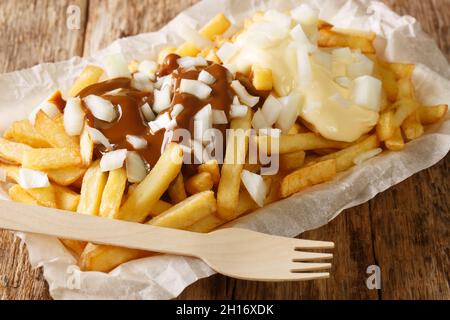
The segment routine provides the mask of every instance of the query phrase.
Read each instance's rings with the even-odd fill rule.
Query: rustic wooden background
[[[302,235],[307,238],[329,240],[336,242],[334,266],[331,279],[302,283],[261,283],[241,281],[218,275],[200,281],[187,288],[180,298],[185,299],[450,299],[449,275],[450,263],[449,229],[450,225],[450,156],[437,165],[420,173],[385,192],[366,204],[348,210],[326,226]],[[116,38],[157,30],[182,10],[193,4],[196,0],[31,0],[0,0],[0,73],[30,67],[39,63],[63,60],[76,55],[86,56],[107,45]],[[41,270],[31,270],[25,250],[21,250],[9,232],[0,231],[0,299],[50,299],[46,283],[43,278]],[[450,60],[450,0],[383,0],[399,13],[415,16],[421,23],[425,31],[432,35]],[[377,265],[381,268],[382,290],[368,290],[365,283],[367,277],[366,268],[370,265]],[[66,13],[68,5],[77,5],[81,10],[81,29],[71,31],[66,28]]]

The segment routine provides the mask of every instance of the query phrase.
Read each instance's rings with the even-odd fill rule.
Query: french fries
[[[380,141],[384,141],[390,138],[394,135],[396,129],[395,116],[394,112],[395,111],[392,110],[385,112],[380,115],[379,121],[376,127],[376,131],[377,135],[380,140]]]
[[[415,67],[413,64],[392,63],[389,64],[390,68],[394,73],[397,79],[411,78]]]
[[[360,49],[364,53],[370,54],[375,53],[375,49],[373,45],[373,42],[375,38],[375,34],[371,34],[365,35],[362,34],[358,35],[352,35],[341,33],[335,32],[328,28],[321,28],[320,31],[320,36],[318,42],[319,46],[328,48],[331,47],[348,47],[354,49]]]
[[[173,206],[170,203],[160,200],[154,204],[150,210],[149,216],[154,217],[155,217],[170,209]]]
[[[259,148],[260,148],[268,154],[272,154],[271,146],[274,144],[272,140],[278,139],[280,141],[276,145],[280,146],[278,152],[281,154],[290,153],[300,151],[312,150],[319,149],[326,149],[330,148],[335,149],[340,149],[345,148],[349,144],[342,142],[329,140],[322,137],[317,134],[313,133],[299,133],[301,134],[287,135],[283,135],[278,138],[269,136],[260,136],[256,137],[257,143]]]
[[[46,115],[43,111],[39,111],[36,116],[35,125],[34,124],[35,129],[40,135],[44,137],[51,146],[55,148],[68,148],[74,150],[79,150],[79,145],[78,138],[69,136],[65,131],[64,126],[61,120],[52,119]],[[59,118],[62,119],[62,117]]]
[[[212,190],[214,183],[211,174],[208,172],[202,172],[195,175],[193,176],[186,181],[186,189],[188,193],[192,195],[195,194],[205,191],[210,190]]]
[[[253,78],[252,83],[256,90],[267,91],[268,91],[272,90],[273,86],[272,69],[254,67],[252,71],[253,73]]]
[[[61,186],[54,184],[53,187],[55,196],[56,206],[59,209],[75,212],[77,209],[78,205],[80,201],[80,195],[69,188]]]
[[[43,148],[50,147],[50,145],[42,135],[37,132],[32,125],[29,120],[20,120],[22,121],[17,121],[13,123],[9,129],[5,131],[4,136],[5,139],[11,140],[28,145],[35,148]]]
[[[280,170],[285,171],[290,171],[295,170],[303,166],[305,158],[305,154],[306,155],[304,151],[297,151],[297,152],[281,154],[279,157]]]
[[[64,239],[59,239],[61,243],[62,243],[78,257],[80,257],[84,250],[87,244],[86,242],[74,240]]]
[[[214,187],[218,185],[220,181],[220,169],[217,160],[210,160],[205,163],[201,164],[198,168],[198,172],[201,173],[206,172],[210,174],[214,184]]]
[[[419,113],[419,117],[422,124],[426,125],[430,125],[438,122],[445,117],[446,114],[448,110],[448,106],[446,105],[435,105],[437,106],[425,107],[420,107],[418,111]]]
[[[14,201],[30,205],[39,205],[38,201],[26,192],[21,186],[16,184],[9,189],[8,192],[9,197]]]
[[[69,186],[73,184],[81,178],[82,178],[86,171],[86,169],[85,168],[77,167],[65,167],[67,168],[58,169],[46,170],[44,171],[48,176],[50,180],[62,186]]]
[[[227,18],[223,13],[219,13],[212,19],[202,28],[200,29],[199,34],[204,37],[211,41],[214,41],[215,37],[221,35],[227,31],[231,25],[230,21]]]
[[[74,83],[69,91],[69,96],[74,97],[78,95],[85,88],[98,82],[104,72],[104,70],[98,67],[94,66],[91,65],[86,67]]]
[[[404,99],[406,100],[400,100],[393,105],[393,107],[396,111],[395,110],[394,120],[397,127],[401,126],[406,119],[420,107],[420,105],[417,101],[408,99]]]
[[[58,169],[81,165],[81,159],[78,151],[70,148],[44,148],[42,149],[31,149],[24,151],[23,155],[22,162],[23,167],[36,170],[49,170]]]
[[[236,118],[231,123],[231,129],[236,130],[227,144],[224,165],[223,163],[221,174],[221,179],[218,186],[217,198],[218,216],[225,220],[232,220],[237,214],[236,210],[239,202],[239,192],[241,179],[241,175],[247,152],[248,144],[248,135],[247,131],[251,128],[251,113],[248,111],[246,116],[242,118]]]
[[[187,198],[183,176],[181,172],[180,172],[176,179],[175,179],[169,187],[168,192],[173,204],[177,204],[177,203],[181,202]]]
[[[176,54],[182,57],[191,56],[197,56],[200,52],[200,51],[196,46],[194,43],[188,42],[186,42],[180,46],[175,52]]]
[[[55,190],[53,186],[49,186],[49,187],[40,188],[24,189],[25,191],[37,201],[39,205],[52,208],[57,208],[57,203],[55,195]]]
[[[424,128],[421,123],[418,110],[417,110],[407,117],[401,126],[402,129],[405,136],[408,140],[413,140],[418,138],[424,134]]]
[[[405,145],[404,140],[402,136],[402,133],[400,128],[397,128],[395,131],[393,136],[389,139],[385,141],[385,145],[388,150],[395,151],[399,151],[403,149],[404,149]]]
[[[307,187],[322,183],[330,180],[336,175],[337,169],[337,162],[334,158],[329,160],[325,160],[298,170],[288,175],[282,180],[281,184],[280,193],[281,197],[285,198],[293,194],[298,192]]]
[[[105,186],[103,190],[99,212],[99,216],[104,217],[111,218],[116,215],[119,210],[120,206],[122,202],[122,198],[126,187],[127,180],[127,176],[125,168],[120,168],[110,172]]]
[[[94,144],[88,132],[87,128],[87,124],[85,124],[84,128],[80,137],[80,154],[82,162],[83,167],[88,167],[91,165],[93,157],[94,148]]]
[[[108,177],[107,173],[102,172],[98,160],[91,165],[91,166],[86,172],[83,179],[82,187],[81,191],[80,200],[77,208],[77,212],[80,213],[97,216],[99,214],[99,210],[101,203],[103,193]]]
[[[227,222],[212,214],[198,221],[186,229],[188,231],[202,233],[206,233],[211,231],[222,225]]]
[[[133,222],[143,222],[154,205],[160,198],[167,189],[172,181],[176,178],[180,171],[182,165],[183,153],[181,148],[178,144],[172,143],[168,145],[155,166],[147,177],[137,186],[135,190],[128,198],[117,214],[112,217],[121,220],[125,220]]]
[[[23,159],[24,154],[27,150],[28,151],[33,149],[27,145],[20,143],[12,142],[2,138],[0,138],[0,158],[14,163],[21,164]]]

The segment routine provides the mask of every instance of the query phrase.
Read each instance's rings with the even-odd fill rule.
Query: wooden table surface
[[[449,275],[450,263],[449,229],[450,225],[450,185],[449,180],[450,158],[448,156],[437,165],[420,173],[379,195],[374,199],[360,206],[347,210],[328,225],[301,235],[306,238],[328,240],[336,242],[334,265],[331,279],[302,283],[261,283],[241,281],[218,275],[197,282],[184,291],[180,299],[450,299]],[[117,38],[157,30],[182,10],[194,4],[197,0],[62,0],[0,0],[0,73],[30,67],[38,63],[64,60],[76,55],[85,56],[104,47]],[[26,251],[21,249],[9,232],[0,231],[0,299],[50,299],[47,285],[40,270],[32,270],[29,264]],[[450,60],[450,0],[383,0],[399,13],[415,16],[421,23],[424,30],[433,37]],[[366,268],[371,265],[378,265],[381,271],[381,290],[369,290],[366,286]],[[81,30],[68,30],[66,26],[67,11],[68,5],[77,5],[81,11]]]

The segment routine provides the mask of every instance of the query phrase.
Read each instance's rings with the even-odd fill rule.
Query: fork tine
[[[300,272],[309,271],[322,270],[329,269],[332,267],[331,263],[307,263],[297,262],[293,261],[291,272],[295,273]]]
[[[333,258],[333,254],[329,253],[323,253],[309,252],[299,251],[295,251],[295,256],[294,260],[297,261],[309,261],[325,259],[331,259]]]
[[[294,243],[295,249],[330,249],[334,248],[334,244],[333,242],[321,241],[310,240],[298,239],[294,239]]]
[[[300,272],[296,273],[291,273],[290,280],[304,281],[309,280],[321,279],[325,279],[330,277],[330,273],[326,272],[320,273],[303,273]]]

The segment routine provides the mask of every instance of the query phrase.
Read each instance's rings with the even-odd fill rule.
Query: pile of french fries
[[[247,154],[250,136],[234,140],[227,145],[224,164],[220,165],[214,160],[201,164],[196,174],[188,178],[182,177],[183,148],[175,143],[169,144],[157,163],[142,182],[133,184],[128,183],[125,167],[104,173],[100,168],[99,160],[94,157],[94,143],[85,127],[80,136],[69,136],[64,129],[62,110],[51,116],[40,110],[33,121],[25,120],[14,122],[0,140],[0,170],[5,171],[9,181],[14,183],[9,190],[9,195],[12,200],[28,204],[62,209],[81,214],[86,214],[196,232],[208,232],[259,207],[241,184],[241,175],[243,171],[257,172],[262,165],[248,163]],[[322,138],[314,129],[299,119],[287,134],[276,137],[264,135],[255,137],[256,144],[269,153],[278,152],[280,157],[280,171],[274,175],[263,177],[268,192],[264,205],[286,198],[309,187],[332,180],[338,172],[342,172],[361,162],[377,149],[401,151],[407,142],[418,138],[424,134],[424,126],[437,123],[444,118],[448,108],[446,105],[424,106],[416,99],[412,82],[414,65],[384,62],[376,58],[373,43],[376,34],[339,31],[334,31],[330,25],[322,21],[319,25],[319,46],[324,48],[347,47],[358,49],[375,62],[377,77],[382,81],[384,100],[378,123],[374,129],[354,143],[346,143]],[[147,252],[61,239],[64,244],[76,255],[83,270],[108,272],[122,263],[151,255]],[[175,53],[181,56],[200,56],[217,63],[222,63],[215,53],[222,43],[234,40],[237,35],[223,36],[231,24],[223,14],[219,14],[200,30],[199,34],[212,44],[207,48],[199,48],[193,43],[187,42],[177,47],[163,49],[159,56],[159,63],[168,53]],[[96,66],[88,66],[74,83],[67,95],[73,97],[85,88],[100,81],[105,70]],[[23,168],[35,170],[45,173],[50,181],[49,186],[42,188],[25,188],[20,185],[20,172]],[[252,81],[254,87],[259,90],[273,90],[272,72],[268,69],[254,67]],[[231,129],[242,129],[243,135],[250,130],[252,113],[248,112],[246,117],[233,119],[230,124]],[[279,150],[270,150],[270,139],[278,139]],[[246,20],[244,29],[250,25],[262,13],[258,13],[255,18]],[[130,63],[130,72],[136,71],[136,63]],[[161,200],[167,194],[170,202]]]

